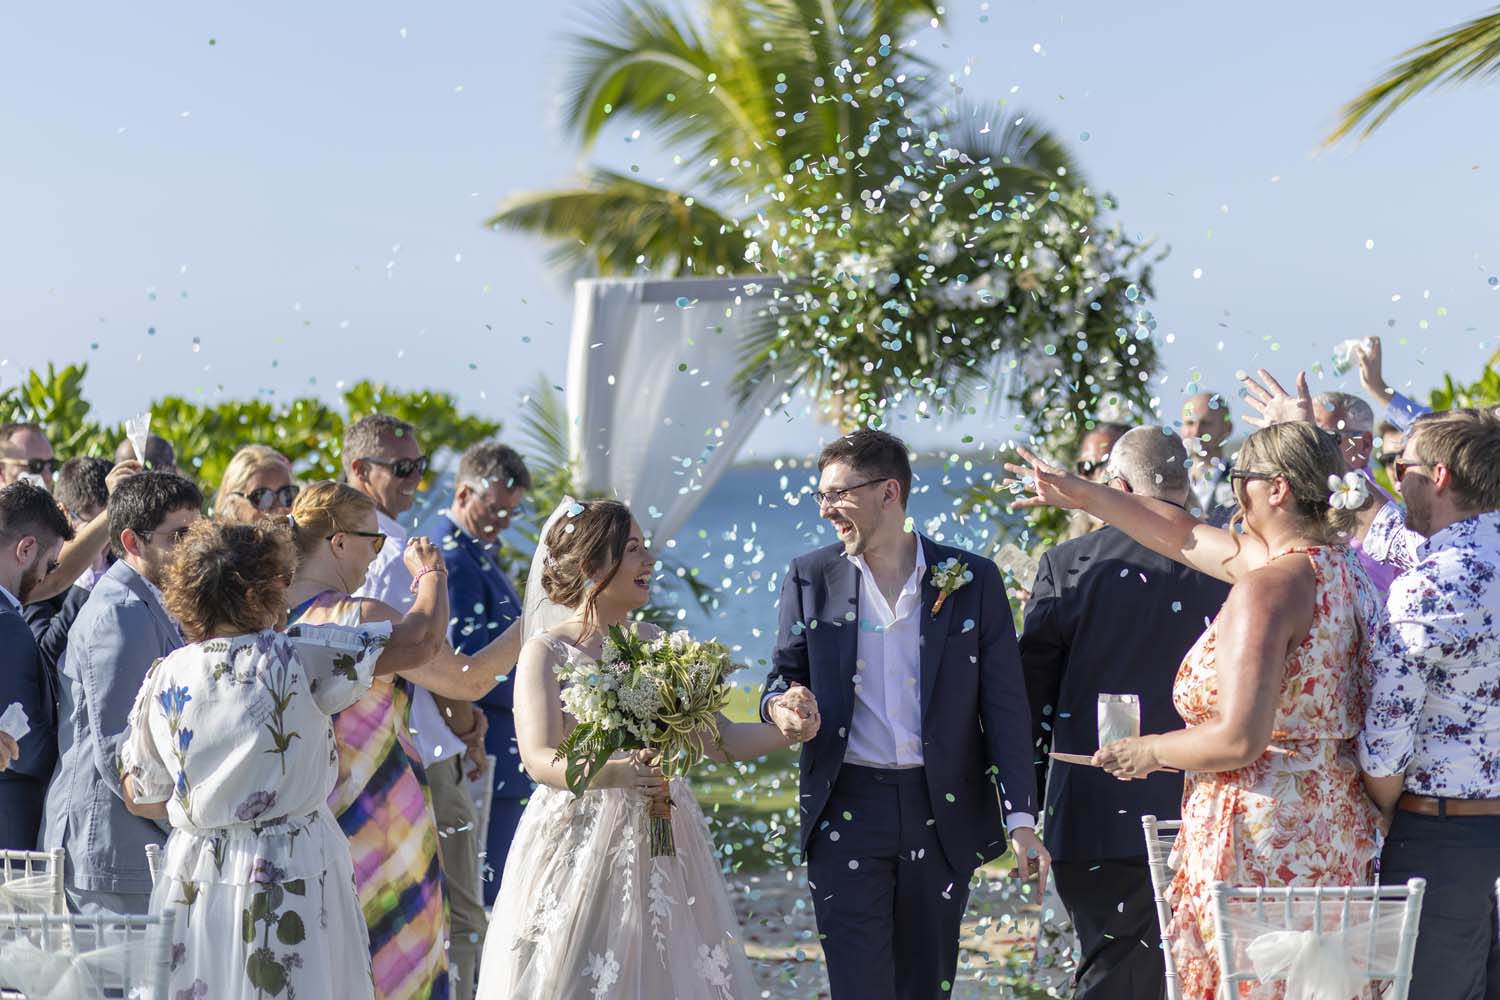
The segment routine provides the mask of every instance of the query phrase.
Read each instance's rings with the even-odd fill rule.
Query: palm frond
[[[1045,192],[1053,185],[1060,187],[1080,187],[1087,184],[1078,163],[1065,144],[1036,117],[1023,110],[998,104],[977,105],[964,102],[945,110],[938,126],[946,135],[949,145],[979,164],[987,165],[1001,183],[1001,190],[1008,195]]]
[[[1361,139],[1366,138],[1416,95],[1435,86],[1465,82],[1478,77],[1490,77],[1500,73],[1500,6],[1495,10],[1440,34],[1402,53],[1397,63],[1379,80],[1343,107],[1340,113],[1340,123],[1324,142],[1333,144],[1357,131]]]
[[[504,201],[487,225],[534,233],[560,241],[552,257],[559,265],[585,265],[599,274],[632,275],[648,268],[662,275],[714,274],[718,267],[730,271],[742,263],[745,245],[738,223],[688,195],[607,170],[595,169],[578,188],[521,193]]]

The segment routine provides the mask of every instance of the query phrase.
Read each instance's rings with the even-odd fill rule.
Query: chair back
[[[149,843],[144,846],[148,868],[148,873],[154,887],[159,882],[161,862],[161,845]]]
[[[0,981],[6,984],[7,992],[0,995],[35,1000],[101,1000],[125,996],[147,1000],[168,1000],[173,918],[172,912],[149,916],[109,916],[0,914]]]
[[[1153,815],[1146,815],[1141,818],[1158,921],[1165,974],[1167,1000],[1180,1000],[1180,987],[1168,935],[1172,914],[1166,895],[1174,873],[1169,864],[1172,849],[1182,824],[1180,820],[1159,820]]]
[[[64,886],[65,851],[60,848],[48,852],[0,850],[0,913],[66,914],[68,910]]]
[[[1357,992],[1370,983],[1387,982],[1392,985],[1381,995],[1388,1000],[1407,1000],[1420,913],[1426,881],[1414,878],[1403,885],[1339,887],[1235,887],[1220,881],[1213,886],[1216,942],[1221,968],[1221,987],[1225,996],[1280,997],[1281,984],[1296,981],[1331,984],[1308,995],[1342,992],[1331,983],[1357,983]],[[1246,994],[1240,984],[1250,984]]]

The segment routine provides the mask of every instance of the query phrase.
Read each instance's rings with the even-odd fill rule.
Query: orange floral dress
[[[1350,550],[1337,546],[1301,549],[1313,566],[1316,582],[1315,616],[1308,636],[1288,659],[1273,734],[1274,746],[1249,766],[1226,772],[1190,772],[1186,775],[1181,829],[1171,858],[1176,872],[1168,894],[1174,912],[1169,935],[1184,1000],[1214,1000],[1220,994],[1220,967],[1216,948],[1211,892],[1214,882],[1267,887],[1365,884],[1376,852],[1376,810],[1363,789],[1354,742],[1362,727],[1371,676],[1369,641],[1380,609],[1372,585]],[[1174,684],[1174,705],[1188,727],[1206,723],[1216,712],[1218,697],[1217,618],[1186,656]]]

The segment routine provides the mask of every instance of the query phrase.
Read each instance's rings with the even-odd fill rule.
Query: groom
[[[911,472],[905,443],[884,432],[863,429],[831,443],[820,456],[819,510],[837,531],[839,543],[794,559],[781,594],[779,631],[761,713],[791,739],[805,741],[801,756],[802,843],[834,1000],[911,1000],[947,997],[955,977],[960,927],[973,870],[1005,853],[1008,826],[1023,878],[1031,874],[1030,852],[1044,874],[1050,861],[1034,830],[1035,784],[1029,713],[1013,622],[1000,574],[992,562],[917,535],[906,528]],[[939,564],[955,558],[973,574],[967,584]],[[939,589],[933,572],[960,584]]]

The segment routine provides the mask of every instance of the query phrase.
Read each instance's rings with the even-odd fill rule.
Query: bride
[[[523,814],[507,860],[484,949],[476,1000],[559,998],[635,1000],[746,1000],[760,995],[738,936],[739,928],[704,817],[683,781],[670,782],[676,855],[651,859],[645,834],[648,803],[662,788],[662,771],[645,753],[617,754],[595,776],[587,792],[577,797],[568,791],[556,750],[574,724],[562,710],[556,669],[568,662],[597,660],[606,633],[647,602],[655,561],[626,505],[610,500],[576,502],[566,498],[544,527],[526,589],[525,630],[529,636],[515,672],[514,706],[518,747],[526,771],[538,785]],[[789,745],[776,727],[719,720],[724,750],[736,761],[757,757]]]

